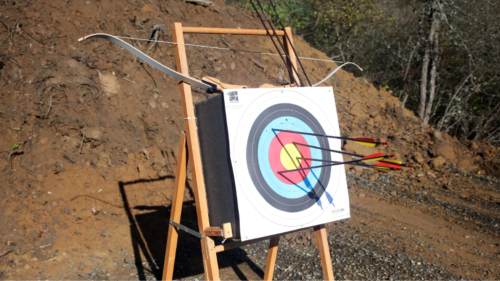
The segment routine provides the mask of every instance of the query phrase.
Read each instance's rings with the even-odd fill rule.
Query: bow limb
[[[105,39],[114,43],[120,46],[131,53],[150,65],[155,68],[177,79],[187,83],[191,85],[199,87],[206,90],[208,93],[212,93],[216,90],[216,86],[212,84],[205,81],[202,81],[180,73],[165,66],[159,62],[150,57],[131,45],[124,41],[114,36],[107,34],[97,33],[78,39],[79,42],[88,39],[94,38],[98,38]]]
[[[334,74],[340,69],[345,66],[351,64],[356,66],[357,67],[362,71],[363,71],[363,69],[354,63],[350,62],[348,62],[339,66],[327,75],[324,79],[317,83],[311,86],[313,87],[317,86],[323,83],[324,82]]]

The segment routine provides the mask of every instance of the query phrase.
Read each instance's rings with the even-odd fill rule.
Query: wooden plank
[[[221,82],[219,79],[207,76],[202,78],[202,80],[207,81],[216,85],[217,87],[217,91],[222,91],[225,89],[239,89],[250,88],[246,85],[234,85]],[[291,85],[282,85],[278,86],[266,83],[262,84],[257,88],[285,88],[296,87],[296,85],[295,84]]]
[[[256,243],[270,238],[268,237],[262,237],[264,238],[253,239],[255,240],[242,241],[227,243],[220,245],[216,246],[215,249],[217,253],[233,249],[238,248],[239,248],[248,244]]]
[[[216,253],[221,252],[244,246],[244,245],[256,243],[264,240],[271,239],[275,237],[282,236],[291,233],[300,231],[305,229],[307,228],[304,228],[300,229],[282,233],[268,236],[250,240],[244,241],[240,241],[222,244],[215,247]]]
[[[239,89],[250,88],[246,85],[238,85],[228,84],[223,82],[219,79],[212,77],[206,76],[201,79],[204,81],[206,81],[216,85],[218,91],[222,91],[225,89]]]
[[[286,54],[291,57],[287,57],[287,63],[292,71],[293,73],[293,77],[290,77],[290,82],[295,81],[299,87],[303,85],[300,85],[300,81],[296,72],[294,71],[293,70],[293,66],[298,72],[297,61],[297,60],[294,53],[292,48],[293,42],[292,31],[290,27],[285,27],[285,31],[288,36],[289,40],[290,38],[290,43],[285,36],[283,39],[286,52]]]
[[[222,227],[223,231],[223,236],[225,239],[232,238],[233,236],[232,230],[231,223],[224,223]]]
[[[176,174],[173,197],[171,205],[171,213],[170,220],[180,223],[186,178],[187,159],[186,150],[187,150],[186,143],[186,136],[183,131],[180,136],[179,149],[177,160]],[[177,246],[178,238],[178,229],[173,226],[174,225],[169,224],[166,250],[162,280],[172,280]]]
[[[208,236],[217,237],[222,237],[223,235],[223,231],[221,227],[207,227],[209,228],[205,228],[204,234]]]
[[[181,82],[180,89],[185,127],[187,136],[187,143],[189,151],[189,161],[193,177],[193,189],[195,197],[198,224],[201,233],[208,227],[210,227],[208,213],[208,209],[206,192],[204,182],[199,142],[193,104],[191,88],[189,84]],[[187,58],[184,44],[183,28],[181,23],[176,22],[172,26],[173,41],[182,44],[175,44],[174,49],[176,56],[176,61],[177,71],[185,75],[189,75]],[[207,280],[219,280],[219,272],[215,250],[210,251],[210,240],[213,248],[215,246],[213,240],[205,236],[201,242],[205,271]]]
[[[279,242],[280,236],[278,236],[270,239],[267,258],[264,277],[263,280],[272,280],[274,272],[276,259],[278,251]]]
[[[320,254],[322,263],[323,271],[323,280],[334,280],[331,257],[330,255],[329,246],[325,226],[324,224],[313,227],[316,241]]]
[[[218,28],[196,27],[183,27],[183,32],[186,33],[209,34],[222,34],[245,35],[249,35],[268,36],[266,29],[248,29],[226,28]],[[276,34],[279,36],[284,36],[284,31],[276,30]],[[274,34],[272,30],[270,30],[271,34]]]

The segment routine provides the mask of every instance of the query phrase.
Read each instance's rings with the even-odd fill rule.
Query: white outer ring
[[[231,154],[233,159],[237,159],[237,164],[233,164],[233,169],[237,183],[236,185],[244,195],[250,204],[258,212],[265,218],[275,224],[291,227],[299,227],[307,224],[317,219],[321,214],[334,208],[328,201],[325,195],[328,191],[333,197],[338,189],[339,178],[334,177],[344,170],[343,165],[334,166],[332,167],[328,186],[320,199],[323,210],[316,203],[306,210],[291,213],[279,210],[271,206],[260,194],[255,188],[241,188],[253,183],[248,171],[246,154],[247,152],[247,145],[250,131],[257,117],[266,109],[273,105],[281,103],[286,100],[286,103],[294,104],[303,108],[314,116],[321,125],[327,135],[339,135],[340,132],[336,131],[329,121],[326,114],[317,106],[315,102],[302,93],[294,91],[290,89],[280,89],[278,90],[271,90],[265,93],[248,105],[240,120]],[[340,150],[340,140],[334,139],[328,139],[331,150],[332,149]],[[332,154],[332,161],[343,161],[341,154]],[[289,97],[291,91],[294,93],[293,97]],[[279,94],[287,95],[286,99]],[[273,97],[269,97],[271,93]]]

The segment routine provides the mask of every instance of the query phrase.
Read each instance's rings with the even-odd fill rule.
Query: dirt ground
[[[179,135],[184,128],[178,81],[150,67],[116,45],[103,40],[76,41],[81,37],[96,32],[130,37],[149,38],[154,25],[162,29],[160,40],[172,41],[170,25],[177,21],[186,26],[241,28],[261,28],[261,23],[253,12],[228,6],[217,0],[207,7],[177,0],[162,1],[134,0],[45,1],[10,0],[0,3],[0,201],[0,279],[161,279]],[[498,150],[487,143],[463,142],[431,128],[423,128],[413,113],[401,108],[398,99],[385,90],[376,88],[363,78],[341,70],[326,84],[334,87],[342,135],[347,136],[364,136],[378,138],[390,143],[382,152],[390,153],[415,166],[400,172],[383,174],[358,167],[346,167],[353,218],[328,225],[334,271],[337,279],[433,279],[437,278],[500,279],[500,176]],[[287,82],[286,70],[278,57],[186,46],[191,76],[213,76],[227,83],[255,86],[265,83],[278,84]],[[275,277],[279,279],[321,279],[319,257],[310,231],[282,236]],[[258,279],[263,277],[267,241],[220,254],[221,277],[225,279]],[[187,43],[275,53],[274,47],[268,37],[216,35],[185,35]],[[174,277],[180,279],[203,279],[200,246],[196,238],[182,234]],[[153,45],[135,40],[134,45],[169,67],[175,68],[174,46],[166,44]],[[181,223],[196,229],[196,215],[189,173]],[[312,81],[319,81],[336,67],[334,62],[302,61]],[[296,36],[295,43],[300,56],[329,59]],[[347,143],[343,149],[361,154],[368,154],[379,150]],[[193,98],[196,103],[209,95],[193,87]]]

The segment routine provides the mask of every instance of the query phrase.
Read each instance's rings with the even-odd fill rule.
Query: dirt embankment
[[[99,32],[129,37],[149,38],[153,26],[161,29],[160,40],[172,41],[170,24],[181,21],[185,26],[244,28],[261,28],[260,22],[252,12],[227,6],[219,0],[207,7],[177,0],[167,1],[73,1],[56,0],[52,1],[8,1],[0,6],[0,154],[0,201],[0,278],[17,279],[49,278],[107,278],[160,277],[176,161],[179,134],[184,128],[178,81],[148,66],[117,46],[104,40],[76,41],[82,36]],[[325,84],[334,87],[342,133],[347,136],[369,136],[386,140],[392,144],[382,150],[416,166],[412,170],[384,175],[360,168],[347,167],[354,207],[358,207],[360,221],[345,221],[355,229],[359,227],[369,229],[371,234],[381,230],[370,218],[379,217],[391,218],[396,208],[410,208],[413,213],[393,219],[406,223],[416,216],[436,218],[429,227],[422,221],[423,232],[446,236],[455,231],[459,236],[449,236],[450,246],[461,254],[448,255],[413,252],[464,278],[499,278],[498,272],[488,270],[498,262],[499,205],[500,201],[498,175],[498,151],[487,143],[462,143],[447,135],[419,125],[418,119],[410,112],[400,107],[400,102],[387,91],[379,90],[362,78],[341,71]],[[277,84],[287,82],[284,67],[278,57],[191,47],[187,47],[190,74],[195,77],[212,76],[228,83],[255,86],[265,83]],[[185,35],[186,43],[270,52],[276,51],[267,37],[216,35]],[[171,68],[176,67],[173,46],[135,41],[134,45]],[[312,81],[318,81],[337,66],[333,62],[302,61]],[[328,59],[326,55],[312,48],[299,38],[294,38],[300,56]],[[196,229],[191,191],[187,188],[183,223]],[[230,255],[221,257],[221,264],[228,266],[222,274],[228,278],[241,278]],[[176,269],[177,276],[184,277],[199,273],[193,266],[202,262],[196,259]],[[302,234],[285,238],[287,244],[312,244],[310,235]],[[257,269],[249,252],[240,251],[232,254],[245,257],[236,260],[252,265],[247,270]],[[344,149],[361,154],[373,153],[373,149],[347,144]],[[198,251],[196,239],[185,236],[183,250]],[[194,102],[206,99],[208,94],[193,88]],[[398,251],[407,251],[416,240],[408,239]],[[475,258],[479,263],[463,267],[466,258]],[[346,273],[342,278],[360,278]]]

